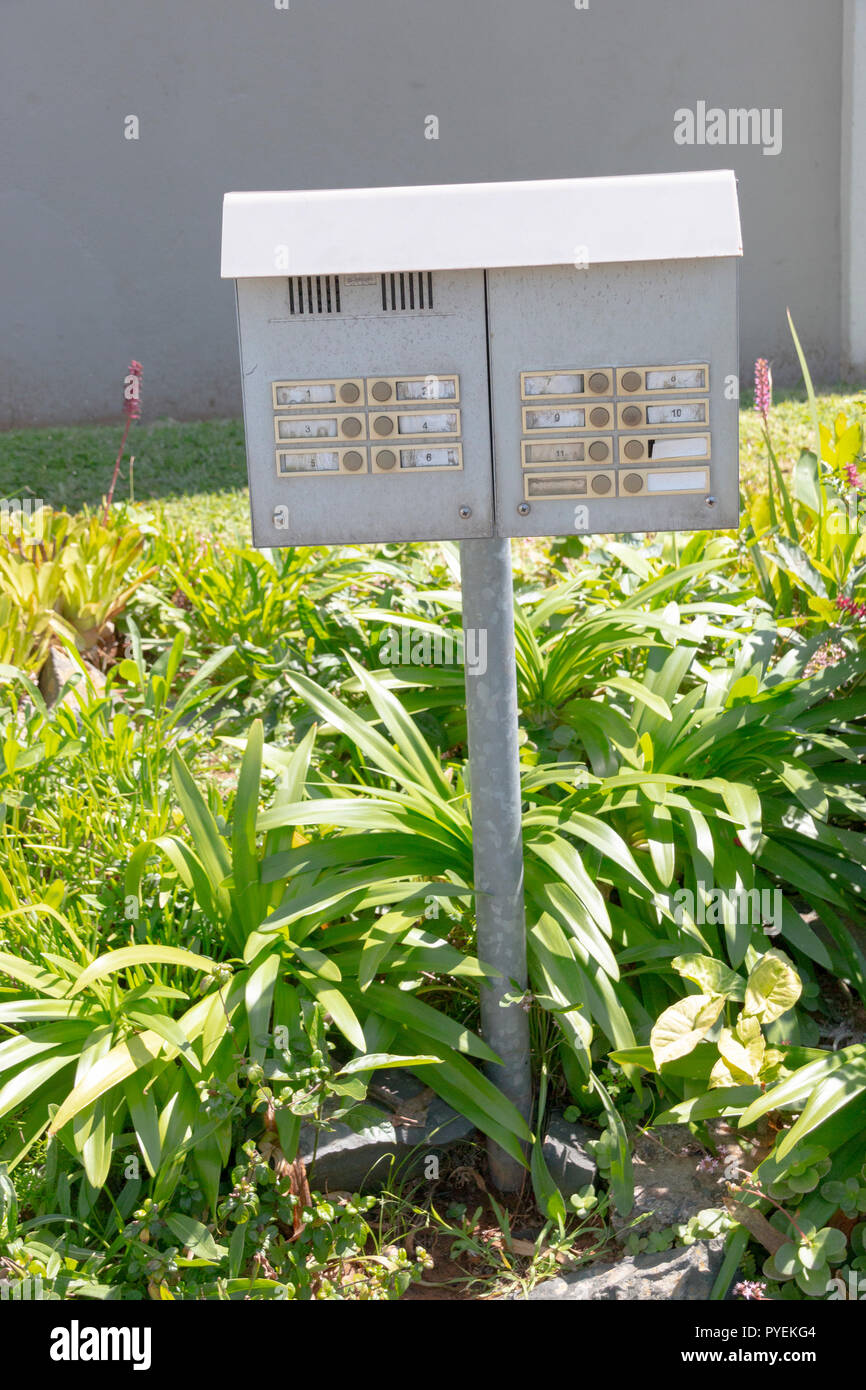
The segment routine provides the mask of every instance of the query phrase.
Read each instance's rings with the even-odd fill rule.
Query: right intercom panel
[[[564,266],[488,270],[488,298],[496,531],[502,537],[732,528],[738,524],[738,374],[737,260],[731,256],[690,260],[648,261],[579,268]]]

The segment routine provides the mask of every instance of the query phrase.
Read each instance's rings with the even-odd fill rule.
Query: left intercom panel
[[[493,488],[489,423],[484,272],[475,270],[251,278],[239,279],[237,290],[246,441],[254,543],[261,546],[475,538],[493,534]]]

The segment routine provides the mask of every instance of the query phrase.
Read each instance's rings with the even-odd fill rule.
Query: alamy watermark
[[[677,145],[740,146],[761,146],[764,156],[777,156],[782,150],[783,110],[779,108],[729,108],[709,107],[706,101],[697,101],[695,108],[680,108],[674,112],[674,140]]]
[[[780,889],[750,889],[722,890],[711,887],[699,880],[696,892],[687,888],[678,889],[673,895],[675,906],[674,919],[680,927],[686,919],[698,926],[709,925],[721,926],[728,922],[761,927],[767,936],[773,937],[781,934],[783,909],[783,895]]]
[[[51,1332],[50,1358],[54,1361],[131,1362],[134,1371],[150,1369],[152,1359],[151,1346],[152,1331],[150,1327],[81,1326],[77,1319],[73,1319],[69,1327],[55,1327]]]
[[[46,1297],[41,1275],[28,1275],[21,1279],[12,1281],[5,1279],[0,1279],[0,1301],[43,1301]]]
[[[382,635],[383,640],[379,650],[379,658],[383,665],[396,666],[465,666],[466,674],[477,677],[485,674],[487,667],[487,630],[482,628],[467,628],[464,632],[452,633],[420,626],[415,627],[406,626],[399,628],[388,628]]]
[[[826,498],[826,508],[825,517],[828,535],[866,535],[866,498],[853,491],[842,497],[834,496]]]
[[[0,536],[18,536],[25,530],[28,537],[38,541],[43,539],[44,525],[43,513],[45,504],[43,498],[9,498],[1,497],[0,502]]]
[[[848,1270],[847,1275],[847,1281],[840,1276],[833,1277],[828,1283],[828,1301],[866,1301],[866,1275],[860,1274],[854,1270]]]

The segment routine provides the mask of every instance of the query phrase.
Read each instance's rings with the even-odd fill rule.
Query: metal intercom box
[[[643,177],[301,193],[228,194],[224,213],[222,274],[236,280],[253,539],[259,546],[731,527],[738,517],[738,401],[737,258],[741,252],[736,186],[731,172]]]
[[[496,533],[502,536],[564,535],[573,532],[605,533],[736,527],[738,519],[738,356],[736,260],[604,264],[581,275],[562,267],[491,271],[488,276],[496,497]]]

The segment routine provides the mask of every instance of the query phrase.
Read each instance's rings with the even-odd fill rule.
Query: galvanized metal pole
[[[487,1073],[529,1123],[531,1103],[531,1083],[528,1016],[519,1004],[502,1007],[503,996],[525,990],[527,981],[523,875],[523,859],[511,549],[508,539],[479,539],[460,542],[463,607],[464,655],[472,817],[478,957],[499,970],[503,977],[481,990],[481,1028],[485,1040],[501,1059],[501,1065],[488,1064]],[[527,1171],[498,1145],[488,1139],[488,1154],[492,1178],[504,1193],[520,1189]]]

